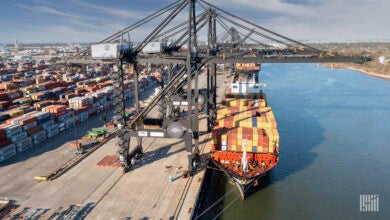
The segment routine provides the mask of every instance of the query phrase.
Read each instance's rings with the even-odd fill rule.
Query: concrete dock
[[[181,177],[188,164],[184,141],[180,139],[163,139],[143,138],[144,155],[135,165],[130,172],[123,174],[122,168],[106,167],[99,167],[95,165],[107,155],[115,155],[117,150],[116,139],[112,139],[63,175],[51,182],[43,182],[31,184],[32,179],[26,179],[28,187],[18,191],[20,197],[9,199],[15,199],[15,203],[20,206],[8,217],[17,216],[26,216],[34,212],[33,218],[42,219],[77,219],[86,217],[88,219],[189,219],[192,213],[205,172],[205,164],[209,151],[210,132],[200,136],[200,148],[202,156],[202,162],[196,175],[192,177],[182,178]],[[200,124],[200,131],[206,131],[206,121],[204,114]],[[225,84],[221,83],[217,93],[222,95],[225,90]],[[200,84],[205,84],[206,77],[200,76]],[[225,80],[223,75],[219,80]],[[22,188],[22,181],[18,181]]]

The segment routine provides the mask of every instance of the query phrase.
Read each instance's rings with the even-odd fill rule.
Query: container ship
[[[279,136],[277,128],[277,124],[271,108],[267,105],[266,96],[262,90],[259,76],[260,68],[260,64],[251,63],[241,64],[237,63],[235,66],[235,73],[227,83],[227,89],[224,100],[218,108],[217,119],[214,127],[212,133],[211,159],[215,166],[224,171],[233,181],[237,187],[243,200],[246,196],[247,190],[252,186],[257,184],[259,179],[276,166],[279,160]]]

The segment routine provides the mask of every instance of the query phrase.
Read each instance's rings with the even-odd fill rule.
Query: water
[[[216,206],[205,214],[201,219],[211,219],[226,209],[218,218],[223,219],[390,219],[390,82],[370,77],[351,70],[332,70],[312,64],[264,64],[261,74],[263,82],[267,84],[266,91],[269,105],[273,108],[277,120],[281,139],[280,146],[280,163],[260,184],[255,191],[246,200],[236,199],[240,195],[235,191],[225,198]],[[207,190],[207,196],[202,203],[203,210],[224,194],[235,189],[221,171],[212,171],[210,184]],[[379,194],[379,212],[363,213],[359,211],[359,198],[360,194]]]

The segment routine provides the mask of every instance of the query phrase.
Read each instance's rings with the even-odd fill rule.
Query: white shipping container
[[[65,123],[60,123],[59,126],[59,132],[65,131],[66,130],[66,126]]]
[[[59,131],[59,125],[57,124],[52,125],[54,126],[49,127],[46,129],[44,129],[48,132],[47,133],[51,132],[55,132]]]
[[[12,136],[8,138],[14,143],[28,136],[26,132],[20,132],[15,134]]]
[[[10,144],[4,147],[0,148],[0,156],[3,156],[9,154],[9,152],[13,151],[14,149],[15,151],[15,144]]]
[[[46,131],[44,130],[42,130],[36,133],[31,136],[34,140],[37,139],[39,139],[43,137],[46,137]]]
[[[114,91],[114,87],[112,86],[108,86],[106,87],[105,87],[101,90],[105,93],[112,93]]]
[[[19,125],[10,125],[12,126],[8,126],[2,129],[5,130],[5,131],[7,135],[7,137],[12,136],[14,134],[22,131],[22,127]]]
[[[132,49],[131,45],[127,44],[107,43],[105,44],[99,44],[91,45],[91,54],[93,58],[117,58],[119,54],[117,54],[121,51],[127,50],[131,50]]]
[[[20,121],[21,121],[27,118],[27,116],[23,115],[23,116],[19,118],[13,119],[10,121],[11,125],[18,125]]]
[[[162,52],[162,48],[164,48],[161,46],[164,46],[164,43],[156,42],[151,42],[147,44],[142,50],[142,52],[147,53],[157,53]]]
[[[24,138],[16,142],[15,144],[17,147],[26,145],[30,143],[32,143],[32,139],[31,137],[28,137]]]
[[[41,143],[47,139],[46,132],[44,136],[41,136],[33,141],[35,145],[37,145]]]
[[[18,152],[22,152],[32,147],[33,145],[33,143],[31,137],[28,137],[15,143]]]
[[[1,148],[0,151],[0,161],[3,161],[7,159],[16,155],[16,148],[15,144],[11,144]]]
[[[38,118],[36,119],[41,119],[47,117],[51,116],[50,115],[50,113],[46,112],[38,112],[33,115],[34,116]]]
[[[46,130],[48,135],[50,134],[48,133],[59,133],[59,125],[57,124],[52,127]]]

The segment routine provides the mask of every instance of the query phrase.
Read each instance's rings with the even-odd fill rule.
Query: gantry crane
[[[159,24],[139,43],[126,50],[122,50],[115,59],[91,59],[91,49],[83,51],[77,55],[83,57],[66,61],[70,63],[112,62],[116,66],[112,78],[115,88],[115,114],[114,119],[117,130],[119,152],[122,164],[125,172],[129,171],[135,161],[143,155],[142,137],[169,138],[179,138],[184,139],[188,158],[188,170],[191,175],[195,171],[199,158],[199,115],[201,108],[205,111],[207,118],[208,131],[211,131],[216,115],[217,64],[254,63],[311,63],[348,62],[363,63],[371,58],[367,56],[345,56],[317,49],[311,46],[274,32],[255,23],[235,15],[204,0],[179,0],[140,20],[97,43],[106,43],[113,42],[151,21],[165,16]],[[152,63],[166,66],[168,71],[168,82],[144,109],[140,109],[138,70],[136,66],[140,63]],[[125,112],[124,84],[124,65],[132,66],[134,77],[134,94],[135,116],[127,119]],[[160,52],[151,54],[143,53],[143,49],[150,43],[159,40],[166,41],[170,39],[175,39],[165,46]],[[155,108],[164,109],[164,113],[153,119],[153,123],[158,124],[159,129],[146,129],[149,122],[148,115]],[[200,68],[207,68],[207,88],[200,93],[198,86],[198,79]],[[182,12],[189,8],[187,21],[176,22],[177,15]],[[200,45],[197,37],[203,37],[207,39],[207,45]],[[136,147],[129,149],[133,137],[136,142]],[[196,10],[196,6],[200,6],[203,11]],[[186,45],[186,50],[180,50]]]

